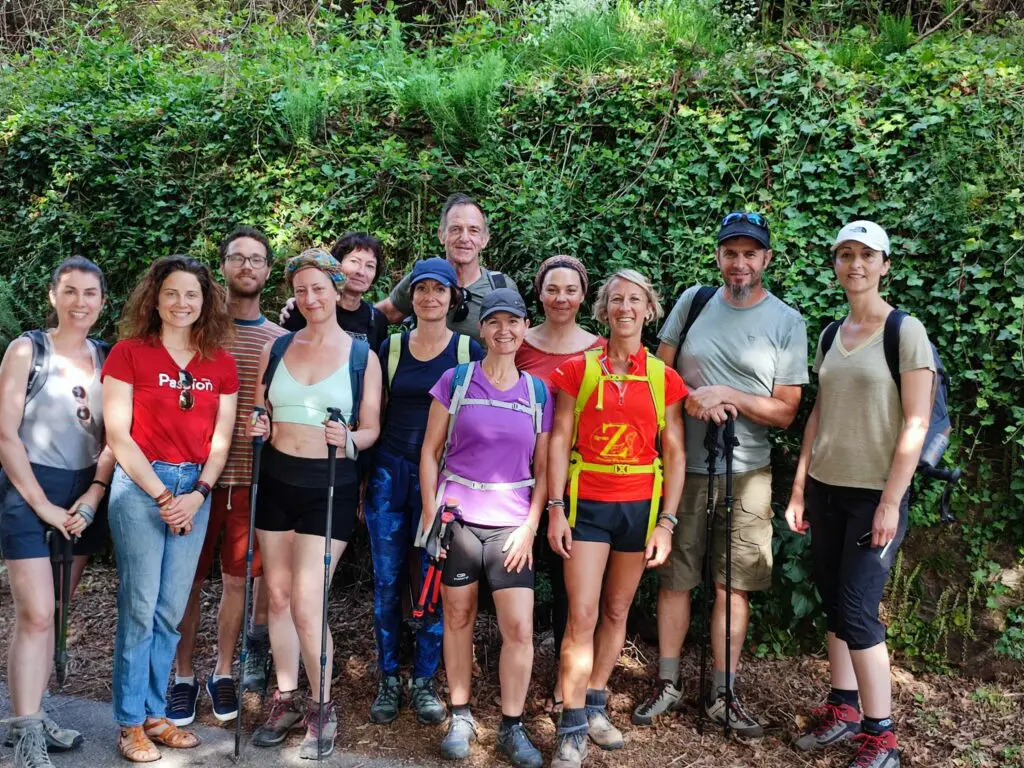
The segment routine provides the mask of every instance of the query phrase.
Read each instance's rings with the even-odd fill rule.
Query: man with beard
[[[468,195],[457,193],[448,197],[442,209],[438,231],[438,238],[446,253],[447,260],[454,268],[465,298],[463,304],[455,306],[448,315],[448,327],[455,332],[470,336],[480,342],[479,317],[484,297],[494,290],[507,287],[519,292],[514,282],[503,273],[482,268],[479,255],[487,246],[490,235],[485,215],[478,202]],[[388,298],[375,305],[393,324],[399,322],[412,312],[410,272],[395,287]]]
[[[801,385],[808,382],[806,326],[800,314],[765,289],[761,278],[772,258],[768,221],[757,213],[730,213],[724,218],[717,237],[716,261],[724,282],[699,310],[688,331],[684,330],[701,286],[695,286],[683,292],[659,334],[658,356],[680,372],[691,389],[685,404],[686,478],[671,555],[661,570],[657,612],[659,635],[659,679],[650,697],[635,710],[632,722],[645,725],[681,703],[680,654],[690,620],[690,593],[701,581],[705,548],[708,477],[705,437],[708,420],[721,425],[729,417],[735,418],[734,485],[731,591],[731,660],[725,661],[725,585],[724,465],[721,438],[716,469],[716,508],[713,545],[715,593],[711,630],[714,681],[711,691],[700,691],[707,715],[720,724],[725,724],[725,689],[734,679],[749,620],[749,592],[770,588],[772,573],[772,525],[769,427],[786,428],[794,420],[801,397]],[[728,724],[739,737],[761,737],[763,727],[745,711],[734,694]]]
[[[205,688],[212,701],[213,712],[218,721],[227,722],[238,716],[238,700],[231,675],[235,646],[243,620],[246,565],[249,519],[249,499],[252,471],[252,441],[245,435],[254,404],[260,354],[267,342],[287,332],[261,315],[260,296],[271,270],[273,254],[266,235],[248,226],[234,230],[219,246],[221,270],[227,290],[228,309],[234,323],[234,339],[227,347],[235,359],[240,383],[236,421],[227,463],[212,493],[210,520],[186,611],[180,626],[181,637],[177,648],[175,681],[168,702],[168,718],[179,727],[193,722],[200,688],[191,665],[200,615],[200,587],[210,573],[220,532],[224,534],[220,549],[223,588],[218,617],[218,656],[215,671],[206,680]],[[253,620],[249,632],[248,657],[242,680],[242,691],[265,689],[269,654],[266,591],[258,588],[261,567],[258,549],[253,558],[254,596]]]

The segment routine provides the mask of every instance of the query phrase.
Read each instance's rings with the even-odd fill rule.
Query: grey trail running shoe
[[[15,744],[14,759],[14,768],[54,768],[47,751],[43,722],[41,718],[25,717],[13,719],[8,730]]]
[[[650,696],[635,709],[631,719],[634,725],[651,725],[656,717],[670,711],[678,710],[683,702],[681,686],[669,680],[659,679]]]
[[[323,731],[320,730],[320,702],[308,700],[305,718],[306,734],[299,751],[299,758],[317,760],[319,755],[325,758],[333,754],[335,747],[335,739],[338,728],[337,712],[333,701],[323,704]]]
[[[611,721],[604,707],[586,707],[589,730],[588,731],[590,739],[603,750],[616,750],[624,747],[624,739],[622,733]]]
[[[565,730],[559,729],[556,733],[556,741],[550,768],[580,768],[588,753],[588,743],[587,730],[585,726]]]
[[[390,675],[382,675],[379,680],[377,694],[371,706],[370,713],[371,722],[379,724],[387,724],[392,722],[398,717],[402,702],[402,684],[400,676]]]
[[[435,724],[443,722],[447,715],[447,709],[436,693],[434,677],[423,677],[411,680],[410,691],[410,704],[416,713],[418,722],[422,724]]]
[[[871,734],[863,731],[852,738],[857,745],[857,751],[847,768],[900,768],[901,764],[900,754],[895,734],[891,731],[885,731],[879,734]]]
[[[266,747],[279,745],[286,739],[289,732],[302,724],[303,714],[298,708],[298,701],[294,693],[284,698],[279,690],[275,690],[272,697],[270,711],[266,722],[253,733],[252,742],[255,746]]]
[[[795,742],[795,746],[802,751],[811,751],[826,748],[850,739],[861,732],[861,713],[851,706],[844,704],[839,705],[828,702],[812,712],[810,723],[804,732]]]
[[[249,634],[247,644],[247,656],[244,666],[241,687],[241,693],[248,691],[258,692],[262,696],[266,695],[268,682],[272,666],[272,656],[270,651],[269,636],[265,635],[257,636]]]
[[[729,716],[729,726],[739,738],[761,738],[764,734],[763,727],[744,710],[734,691],[731,700],[732,710]],[[725,691],[720,689],[716,693],[716,697],[712,700],[705,700],[705,712],[709,718],[720,725],[725,725],[726,719],[725,712],[726,708],[725,697]]]
[[[463,759],[469,756],[471,742],[477,739],[477,727],[473,717],[452,713],[450,718],[448,730],[440,745],[440,751],[443,757],[454,760]]]
[[[44,712],[42,718],[45,743],[48,751],[55,752],[62,752],[78,748],[85,741],[81,733],[75,730],[61,727]],[[15,744],[13,728],[9,728],[5,740],[5,746],[13,748]]]
[[[499,728],[497,742],[497,748],[499,752],[505,755],[516,768],[542,768],[543,760],[540,750],[533,744],[523,724],[521,722],[506,728]]]

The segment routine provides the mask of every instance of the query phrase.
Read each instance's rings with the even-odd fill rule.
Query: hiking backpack
[[[352,346],[349,359],[350,375],[350,385],[352,393],[352,411],[348,426],[350,430],[358,430],[358,416],[362,399],[364,375],[369,354],[369,344],[365,341],[358,339],[352,339]],[[297,333],[293,332],[276,338],[271,347],[266,368],[262,380],[264,387],[264,402],[268,401],[271,382],[278,366]]]
[[[961,469],[955,468],[948,470],[940,469],[939,465],[949,444],[951,425],[948,409],[948,390],[949,378],[935,345],[929,341],[936,370],[936,374],[929,425],[920,456],[917,472],[926,477],[944,480],[947,484],[940,506],[940,518],[947,523],[953,520],[949,507],[949,499],[953,487],[961,474]],[[883,350],[887,366],[898,393],[901,396],[901,378],[899,366],[900,332],[903,321],[908,315],[900,310],[892,310],[886,318],[883,331]],[[832,346],[845,317],[830,322],[823,332],[821,339],[822,360]]]
[[[26,403],[42,390],[48,375],[48,366],[51,347],[46,342],[46,331],[40,328],[24,332],[21,336],[30,339],[32,346],[31,364],[26,385]],[[89,338],[87,340],[94,350],[101,369],[111,348],[109,344],[101,340]]]
[[[678,370],[679,359],[682,347],[688,333],[700,314],[718,290],[717,286],[700,286],[692,299],[687,316],[678,341],[673,362],[673,369]]]
[[[390,391],[400,361],[403,332],[397,332],[390,335],[388,341],[389,346],[388,351],[386,376],[385,381],[386,387]],[[456,333],[457,339],[457,364],[470,363],[470,336]]]

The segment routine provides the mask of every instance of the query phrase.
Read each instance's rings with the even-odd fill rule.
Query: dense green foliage
[[[887,290],[892,301],[923,319],[951,372],[955,433],[949,456],[970,471],[955,502],[960,528],[920,532],[922,545],[910,551],[921,578],[911,579],[895,628],[906,651],[938,662],[950,631],[971,633],[971,604],[988,595],[1000,565],[1024,558],[1024,356],[1024,47],[1019,30],[1004,25],[989,36],[935,35],[916,45],[910,28],[890,18],[877,34],[857,27],[830,44],[733,38],[728,22],[698,0],[664,0],[634,7],[513,11],[498,5],[442,26],[403,24],[360,4],[347,20],[323,13],[302,31],[255,22],[190,50],[170,45],[138,47],[102,12],[61,42],[0,63],[0,272],[14,287],[27,324],[40,318],[47,275],[61,258],[80,251],[108,269],[112,292],[107,331],[135,277],[154,256],[186,249],[212,260],[217,240],[238,222],[264,227],[284,255],[356,228],[376,233],[386,242],[391,280],[416,258],[437,253],[436,214],[444,195],[460,189],[478,195],[491,215],[490,265],[510,272],[526,287],[535,264],[554,252],[574,253],[597,275],[627,264],[649,272],[669,299],[696,280],[714,279],[713,236],[724,211],[753,208],[769,214],[776,243],[770,288],[805,314],[812,336],[844,307],[828,264],[828,244],[841,223],[854,217],[874,217],[893,235],[895,253]],[[776,537],[778,589],[759,599],[755,641],[762,654],[791,651],[818,602],[808,578],[807,541],[787,534]],[[785,501],[796,428],[780,440],[778,502]],[[915,526],[935,525],[935,489],[927,489],[912,511]],[[1022,653],[1019,609],[1002,637],[1009,655]]]

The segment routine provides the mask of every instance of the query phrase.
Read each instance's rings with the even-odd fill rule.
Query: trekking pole
[[[325,543],[321,644],[320,665],[320,695],[318,712],[317,761],[322,761],[324,714],[325,683],[327,659],[328,617],[328,596],[330,576],[334,493],[337,446],[328,445],[328,484]],[[340,409],[328,407],[328,421],[342,422]]]
[[[715,509],[715,478],[718,447],[718,425],[713,421],[708,420],[704,446],[707,453],[708,480],[707,485],[706,530],[704,557],[702,566],[703,586],[702,606],[703,630],[700,658],[700,679],[697,697],[698,720],[697,721],[698,733],[703,734],[703,728],[706,715],[703,699],[705,695],[707,679],[707,658],[710,641],[711,608],[713,589],[713,525]]]
[[[725,715],[723,734],[727,739],[730,731],[730,720],[733,695],[730,676],[731,662],[731,585],[732,553],[733,495],[733,459],[734,449],[738,444],[735,434],[735,421],[730,416],[725,423],[723,436],[725,465],[725,630],[725,666],[726,672]]]
[[[240,752],[242,711],[243,707],[243,695],[242,684],[248,656],[248,634],[247,627],[252,599],[252,564],[254,556],[255,518],[261,455],[264,438],[256,435],[253,439],[252,458],[252,476],[250,490],[250,503],[244,598],[244,606],[241,630],[241,647],[239,667],[239,712],[236,719],[234,751],[235,758],[239,758]],[[254,424],[266,411],[261,407],[254,407],[252,417]]]
[[[65,537],[55,529],[50,529],[47,533],[49,547],[55,599],[55,628],[54,665],[58,690],[62,690],[66,678],[67,660],[67,637],[73,556],[73,541]]]
[[[453,531],[452,525],[455,521],[458,501],[449,497],[434,519],[427,541],[436,538],[438,545],[437,553],[429,556],[429,563],[419,597],[412,613],[411,627],[417,630],[426,624],[437,620],[437,610],[443,567],[442,553],[446,553],[450,545]]]

